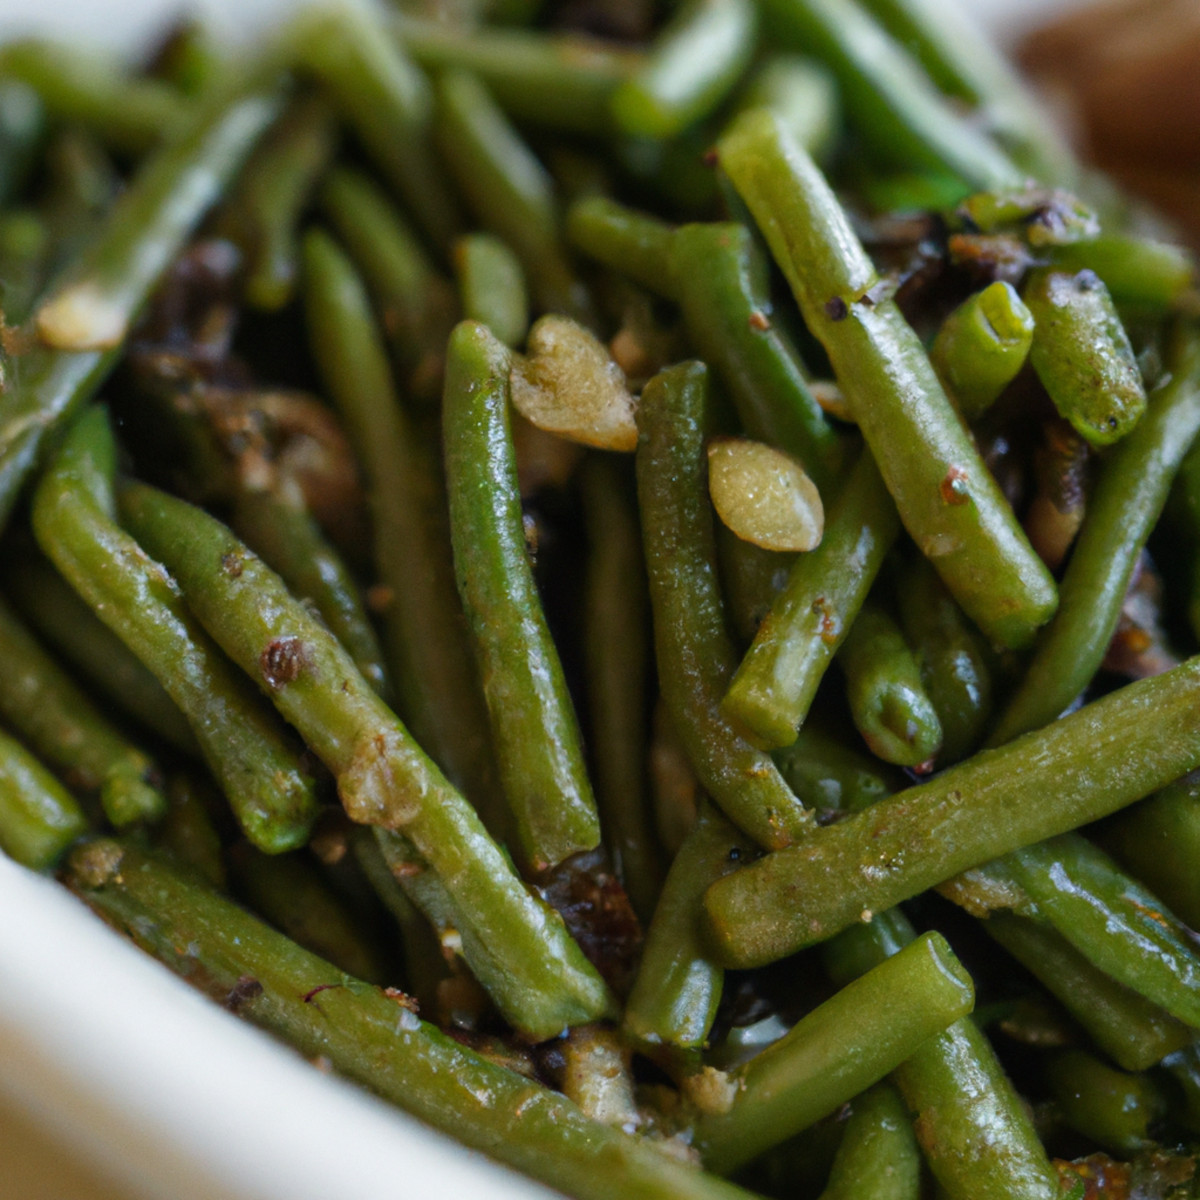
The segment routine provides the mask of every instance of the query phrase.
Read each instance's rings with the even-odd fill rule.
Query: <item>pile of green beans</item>
[[[186,25],[136,67],[35,40],[0,47],[0,850],[31,870],[54,874],[110,925],[239,1014],[470,1146],[582,1200],[775,1196],[810,1200],[1183,1200],[1200,1195],[1200,348],[1200,284],[1193,255],[1074,159],[1020,81],[947,0],[679,0],[397,3],[310,9],[238,55]],[[823,521],[818,545],[797,554],[709,499],[708,451],[764,442],[807,474],[805,521]],[[747,502],[783,483],[746,475]]]

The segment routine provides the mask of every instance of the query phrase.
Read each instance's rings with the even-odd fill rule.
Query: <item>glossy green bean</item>
[[[16,209],[0,214],[0,291],[6,322],[13,325],[20,324],[27,318],[45,281],[45,274],[51,254],[52,236],[47,224],[40,216],[30,210]],[[6,377],[9,368],[5,365],[4,372]]]
[[[1029,360],[1057,409],[1090,444],[1103,447],[1128,435],[1141,419],[1146,408],[1146,395],[1130,342],[1105,285],[1093,271],[1074,273],[1044,268],[1032,273],[1024,284],[1023,297],[1035,322]]]
[[[584,463],[579,477],[589,551],[584,583],[583,634],[589,715],[588,739],[595,768],[595,787],[603,837],[611,861],[640,919],[648,926],[665,873],[663,857],[653,825],[646,768],[651,654],[648,595],[635,500],[627,479],[612,456],[594,455]]]
[[[115,61],[46,41],[29,39],[9,42],[0,51],[0,72],[6,79],[19,81],[35,89],[49,114],[58,119],[82,124],[115,149],[135,156],[151,149],[177,130],[185,119],[186,104],[175,89],[161,81],[132,75]]]
[[[1027,359],[1034,335],[1034,317],[1009,283],[997,281],[967,299],[945,319],[930,349],[931,361],[940,379],[961,413],[970,421],[980,417],[1016,376]]]
[[[4,589],[26,621],[48,645],[86,679],[87,683],[123,712],[185,754],[200,753],[187,719],[147,666],[107,626],[41,555],[29,554],[18,557],[4,576]]]
[[[836,84],[829,69],[812,59],[788,54],[775,54],[758,67],[736,100],[736,112],[763,106],[775,112],[799,143],[818,161],[823,161],[834,144],[839,131],[840,105]]]
[[[655,646],[661,690],[672,721],[701,784],[732,821],[762,845],[778,849],[809,829],[813,820],[781,778],[770,757],[747,742],[721,713],[720,699],[734,668],[735,652],[727,634],[716,572],[712,513],[708,497],[705,437],[709,417],[707,371],[700,363],[686,363],[658,374],[644,389],[637,416],[640,439],[636,457],[639,501],[654,623]]]
[[[803,842],[771,855],[712,885],[704,899],[720,960],[731,966],[760,965],[830,936],[868,913],[881,911],[976,864],[1112,813],[1200,765],[1200,737],[1193,716],[1200,690],[1200,658],[1154,678],[1136,682],[1036,732],[945,771],[932,781],[896,794],[839,823],[812,832]]]
[[[1055,583],[1029,545],[1008,505],[942,390],[921,344],[893,301],[875,293],[877,274],[821,173],[771,113],[759,110],[743,114],[719,142],[720,162],[758,221],[798,300],[807,325],[827,349],[838,380],[909,531],[962,606],[987,635],[1011,647],[1027,644],[1055,609]]]
[[[884,761],[906,766],[917,766],[935,757],[942,744],[942,727],[936,711],[924,687],[919,666],[895,621],[882,607],[868,600],[855,618],[838,655],[845,677],[852,719],[873,753]]]
[[[1105,975],[1058,933],[1035,920],[996,911],[983,924],[983,928],[1037,978],[1055,996],[1088,1033],[1097,1046],[1125,1070],[1138,1071],[1148,1069],[1194,1040],[1195,1033],[1149,1000]]]
[[[43,551],[100,618],[154,674],[186,716],[208,766],[223,789],[243,830],[260,849],[276,854],[305,843],[317,810],[315,783],[296,744],[284,726],[233,669],[187,611],[168,572],[116,523],[112,490],[116,448],[104,409],[92,408],[80,415],[38,486],[33,501],[33,530]]]
[[[1196,280],[1197,268],[1195,256],[1182,246],[1121,233],[1107,231],[1094,238],[1074,242],[1053,248],[1051,259],[1055,267],[1069,272],[1092,271],[1102,280],[1116,304],[1144,306],[1162,311],[1176,307]]]
[[[40,762],[4,731],[0,729],[0,850],[19,863],[34,870],[46,870],[54,866],[69,846],[88,830],[88,821],[78,803]]]
[[[458,70],[441,75],[436,86],[435,131],[439,148],[462,194],[479,222],[505,240],[519,257],[538,308],[588,321],[591,305],[585,289],[573,274],[562,239],[560,212],[552,178],[530,150],[478,78]]]
[[[899,517],[870,451],[864,448],[829,513],[820,546],[795,560],[784,588],[772,604],[722,700],[722,709],[767,746],[778,748],[790,745],[804,722],[823,676],[857,615],[900,528]]]
[[[884,1083],[870,1088],[853,1101],[827,1186],[819,1200],[917,1200],[920,1194],[921,1159],[910,1118],[901,1099],[891,1085]]]
[[[892,1078],[914,1118],[914,1128],[924,1156],[948,1200],[1060,1200],[1058,1177],[1039,1139],[1025,1105],[1008,1078],[988,1040],[975,1021],[967,1017],[927,1040],[894,1071]],[[848,929],[825,946],[825,963],[836,984],[844,985],[907,947],[917,935],[899,909],[890,909]]]
[[[800,799],[817,813],[818,818],[858,811],[896,790],[895,773],[867,753],[844,744],[828,726],[811,717],[801,728],[795,742],[789,747],[775,751],[772,756],[788,784]]]
[[[818,1120],[898,1066],[927,1039],[945,1029],[973,1008],[974,989],[970,978],[939,933],[924,935],[846,986],[805,1017],[784,1036],[730,1075],[737,1089],[729,1109],[725,1113],[705,1114],[696,1121],[694,1142],[707,1166],[716,1171],[728,1171]]]
[[[420,240],[409,229],[391,201],[371,179],[349,167],[335,166],[330,172],[320,192],[321,207],[367,283],[407,390],[418,400],[439,403],[445,343],[457,317],[457,301],[450,283],[438,273]]]
[[[187,504],[137,484],[122,492],[122,514],[153,552],[166,556],[191,606],[230,656],[268,692],[270,699],[335,775],[342,803],[351,819],[405,834],[457,904],[465,951],[468,937],[484,958],[475,974],[487,979],[496,1005],[514,1027],[536,1039],[554,1036],[566,1026],[606,1015],[613,1004],[605,986],[566,931],[559,916],[522,886],[506,856],[487,834],[472,808],[441,774],[357,672],[346,653],[327,630],[288,594],[281,581],[214,519]]]
[[[928,563],[917,558],[903,567],[896,588],[902,627],[920,665],[923,684],[942,725],[943,741],[938,757],[939,765],[949,765],[962,759],[977,748],[992,714],[993,679],[987,648]]]
[[[1200,781],[1192,774],[1169,785],[1160,792],[1110,818],[1095,831],[1096,839],[1122,866],[1159,896],[1192,930],[1200,926],[1200,827]]]
[[[483,684],[502,782],[516,825],[520,859],[537,875],[574,854],[595,848],[600,838],[599,819],[583,759],[581,738],[559,657],[545,620],[527,550],[509,416],[510,353],[484,326],[464,321],[452,335],[448,353],[443,432],[455,570]]]
[[[268,133],[260,149],[241,174],[215,225],[217,233],[232,240],[242,252],[246,271],[244,285],[246,300],[254,307],[270,311],[284,307],[293,296],[299,274],[298,226],[300,217],[336,149],[336,127],[332,113],[323,100],[313,95],[297,99]]]
[[[140,820],[155,820],[164,814],[167,802],[157,784],[154,762],[110,723],[60,665],[54,661],[4,603],[0,602],[0,673],[6,682],[0,692],[0,716],[46,764],[55,769],[70,786],[98,794],[107,819],[118,828]]]
[[[422,65],[435,69],[459,68],[477,74],[512,118],[577,133],[600,134],[610,132],[610,100],[616,88],[642,66],[645,57],[640,52],[616,48],[581,37],[548,35],[538,32],[496,27],[475,31],[452,29],[441,23],[400,16],[394,18],[394,28],[402,44]]]
[[[611,103],[616,125],[627,135],[663,139],[676,135],[695,122],[709,115],[730,91],[754,54],[758,16],[751,0],[690,0],[680,6],[658,33],[644,64],[614,90]]]
[[[724,971],[712,961],[703,940],[701,898],[709,883],[734,868],[740,859],[751,854],[754,847],[715,809],[704,803],[691,831],[674,858],[646,936],[639,967],[624,1012],[623,1027],[627,1035],[652,1055],[663,1050],[699,1051],[705,1046],[721,999]]]
[[[105,324],[103,343],[93,348],[35,349],[23,357],[21,382],[0,396],[0,525],[7,518],[21,487],[43,457],[45,443],[97,389],[116,361],[116,346],[166,268],[172,262],[196,224],[215,201],[279,109],[275,98],[253,92],[230,99],[225,94],[204,102],[170,144],[149,159],[112,212],[98,238],[71,275],[65,291],[80,287],[103,309]],[[63,290],[55,290],[50,302],[63,297]]]
[[[672,274],[671,251],[674,234],[671,225],[654,216],[631,209],[604,196],[586,196],[575,201],[568,210],[566,222],[567,236],[575,248],[604,265],[627,276],[657,294],[677,299],[679,292]]]
[[[1053,1058],[1045,1070],[1046,1081],[1057,1112],[1069,1126],[1114,1154],[1128,1159],[1151,1144],[1150,1127],[1158,1121],[1166,1107],[1165,1098],[1149,1078],[1118,1071],[1082,1050],[1067,1050]]]
[[[529,303],[522,266],[507,244],[493,235],[476,232],[461,239],[455,245],[453,259],[459,287],[463,317],[486,325],[500,341],[511,348],[517,348],[523,343],[529,326]]]
[[[778,46],[813,55],[829,66],[837,77],[850,122],[878,156],[896,164],[949,172],[963,181],[962,192],[1022,183],[1022,172],[987,136],[972,126],[948,105],[903,46],[892,40],[854,0],[766,0],[763,17]]]
[[[1113,634],[1137,559],[1163,508],[1173,477],[1200,427],[1200,337],[1183,336],[1171,356],[1171,374],[1155,389],[1152,406],[1138,428],[1108,457],[1089,500],[1088,512],[1062,583],[1061,612],[1042,634],[1026,675],[989,735],[989,744],[996,745],[1056,718],[1076,697],[1097,670]]]
[[[428,79],[389,33],[383,15],[366,6],[341,6],[335,9],[312,8],[303,13],[283,35],[287,55],[315,74],[382,174],[404,202],[419,226],[441,252],[446,253],[462,225],[457,204],[432,147],[431,132],[432,97]]]

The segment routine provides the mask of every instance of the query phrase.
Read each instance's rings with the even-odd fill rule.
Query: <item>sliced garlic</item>
[[[36,328],[41,341],[52,348],[70,351],[105,350],[119,345],[127,333],[128,323],[126,309],[93,283],[83,282],[66,287],[42,304],[36,315]]]
[[[587,445],[608,450],[633,451],[638,443],[633,400],[621,370],[604,345],[582,326],[567,317],[551,315],[541,318],[529,333],[527,358],[514,357],[510,378],[513,406],[536,427]]]
[[[817,489],[798,461],[769,445],[742,438],[716,438],[708,446],[709,491],[718,516],[740,538],[767,549],[782,551],[806,551],[815,548],[822,539],[824,523],[823,505]]]

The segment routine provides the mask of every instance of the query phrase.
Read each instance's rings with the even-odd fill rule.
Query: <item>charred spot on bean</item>
[[[244,1005],[262,995],[264,989],[261,983],[250,975],[242,975],[224,999],[223,1006],[229,1011],[236,1014]]]
[[[244,570],[244,557],[239,553],[235,551],[223,555],[221,561],[222,570],[228,576],[235,579],[241,576]]]
[[[844,299],[838,295],[825,302],[824,311],[829,318],[834,321],[840,321],[846,318],[848,314],[848,307]]]
[[[273,689],[279,689],[293,682],[299,677],[307,662],[307,652],[302,641],[298,637],[287,636],[272,641],[260,655],[260,671],[265,682]]]

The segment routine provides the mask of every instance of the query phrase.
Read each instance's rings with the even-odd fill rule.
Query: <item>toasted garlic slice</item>
[[[510,378],[512,401],[517,411],[537,427],[592,447],[632,452],[638,444],[633,401],[622,372],[604,345],[582,326],[565,316],[549,315],[538,320],[528,336],[528,357],[514,357]]]
[[[763,443],[741,438],[716,438],[708,446],[709,488],[713,504],[722,521],[740,538],[767,549],[782,551],[808,551],[820,544],[824,526],[824,510],[818,490],[798,462],[785,453]]]

